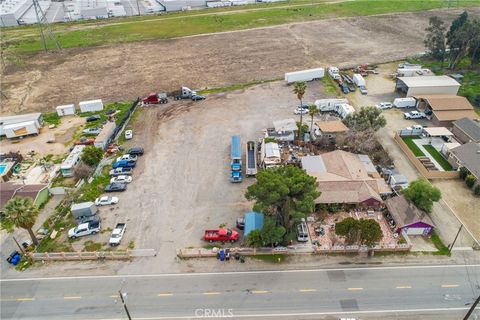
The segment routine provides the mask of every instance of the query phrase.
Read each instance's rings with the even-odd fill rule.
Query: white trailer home
[[[300,71],[285,73],[285,81],[289,84],[299,81],[310,81],[323,78],[325,73],[325,72],[324,68],[317,68],[313,69],[309,69]]]
[[[74,173],[74,168],[79,164],[81,155],[85,147],[84,145],[76,145],[66,159],[62,162],[60,169],[61,173],[62,173],[63,177],[72,177]]]
[[[41,128],[43,124],[43,118],[41,113],[31,113],[29,114],[9,116],[0,116],[0,136],[5,136],[6,134],[4,129],[6,126],[10,126],[8,130],[12,130],[16,126],[10,127],[12,126],[10,125],[23,123],[33,121],[37,129]]]
[[[75,115],[76,110],[74,104],[70,104],[66,105],[56,106],[56,111],[59,117],[60,116]]]
[[[39,134],[39,130],[40,128],[35,121],[31,120],[32,121],[28,121],[17,123],[6,125],[3,128],[4,134],[5,134],[7,138],[15,138],[30,135],[35,135]]]
[[[316,105],[320,112],[323,112],[336,111],[335,108],[340,105],[343,104],[348,104],[348,100],[346,99],[318,99],[320,100],[316,100],[314,104]]]
[[[352,113],[356,111],[355,110],[351,105],[347,104],[341,104],[335,107],[335,111],[339,116],[340,118],[344,119],[347,115]]]
[[[96,99],[98,100],[83,101],[79,103],[81,113],[90,112],[102,111],[104,107],[103,103],[101,99]]]
[[[394,107],[399,108],[412,108],[416,106],[416,99],[412,97],[408,98],[398,98],[394,99],[393,104]]]
[[[115,130],[116,126],[115,122],[112,122],[108,121],[103,127],[101,131],[95,139],[94,146],[103,150],[105,150],[108,145],[113,134]]]

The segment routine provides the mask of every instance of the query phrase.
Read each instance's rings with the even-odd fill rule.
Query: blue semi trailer
[[[230,181],[234,183],[241,182],[242,180],[242,163],[241,146],[240,137],[238,136],[232,136],[231,141],[231,174]]]

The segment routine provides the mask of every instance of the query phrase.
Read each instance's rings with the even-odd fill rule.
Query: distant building
[[[450,77],[446,76],[422,76],[420,77],[401,77],[397,78],[396,83],[396,91],[400,92],[404,94],[409,97],[420,95],[433,95],[437,94],[440,95],[444,94],[449,95],[456,95],[461,85],[454,79]]]
[[[298,130],[297,125],[294,119],[283,119],[285,120],[274,121],[273,124],[274,128],[266,129],[266,137],[274,138],[278,141],[294,141],[296,133]]]
[[[319,130],[315,130],[315,135],[319,137],[324,137],[330,139],[330,141],[335,142],[336,140],[337,135],[346,133],[349,129],[342,121],[319,121],[315,123]]]
[[[453,121],[461,119],[465,117],[472,119],[478,118],[474,111],[473,107],[468,100],[464,97],[453,95],[447,95],[443,94],[441,95],[416,95],[417,103],[417,109],[424,112],[428,115],[431,115],[431,121],[435,126],[451,128],[453,125]]]
[[[460,119],[453,122],[452,132],[457,140],[463,143],[473,142],[480,143],[480,123],[471,119],[466,117]]]

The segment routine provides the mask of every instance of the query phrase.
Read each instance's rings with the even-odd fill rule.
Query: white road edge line
[[[133,278],[145,278],[168,277],[182,277],[189,276],[191,277],[198,276],[196,277],[213,275],[217,276],[228,275],[263,274],[288,273],[297,273],[310,272],[312,273],[334,271],[354,271],[377,270],[423,269],[448,268],[480,267],[480,264],[460,265],[450,265],[431,265],[409,266],[399,266],[377,267],[366,267],[319,269],[303,269],[281,270],[240,271],[238,272],[233,271],[225,272],[186,273],[176,273],[154,274],[138,274],[116,275],[81,276],[57,277],[33,278],[1,279],[0,282],[33,281],[63,280],[92,279],[106,279],[110,278],[114,279]]]
[[[294,316],[298,317],[305,316],[313,316],[336,315],[345,315],[368,314],[395,313],[410,313],[429,312],[464,311],[470,309],[467,307],[460,307],[456,308],[443,308],[421,309],[388,310],[354,311],[325,312],[299,313],[258,314],[235,314],[232,318],[251,318],[274,317],[290,317]],[[201,317],[196,317],[191,315],[189,316],[182,316],[160,317],[144,317],[134,318],[137,320],[156,320],[179,319],[190,319],[203,318]],[[113,320],[119,318],[103,318],[97,320]],[[476,308],[476,309],[480,309],[480,306]]]

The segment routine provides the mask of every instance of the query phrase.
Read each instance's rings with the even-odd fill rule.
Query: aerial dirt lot
[[[449,11],[445,10],[352,18],[344,18],[310,22],[176,39],[139,42],[92,48],[64,50],[60,53],[40,54],[34,57],[25,59],[27,63],[24,67],[10,65],[3,68],[2,83],[2,95],[7,96],[1,102],[1,114],[20,113],[36,110],[41,111],[52,111],[58,105],[99,98],[107,102],[121,101],[143,95],[153,90],[172,91],[183,85],[195,88],[218,87],[251,81],[281,78],[285,72],[312,67],[333,65],[348,66],[366,62],[373,63],[397,60],[424,51],[423,39],[429,16],[438,15],[448,22],[462,11],[456,9]],[[472,15],[480,14],[480,8],[471,8]]]

